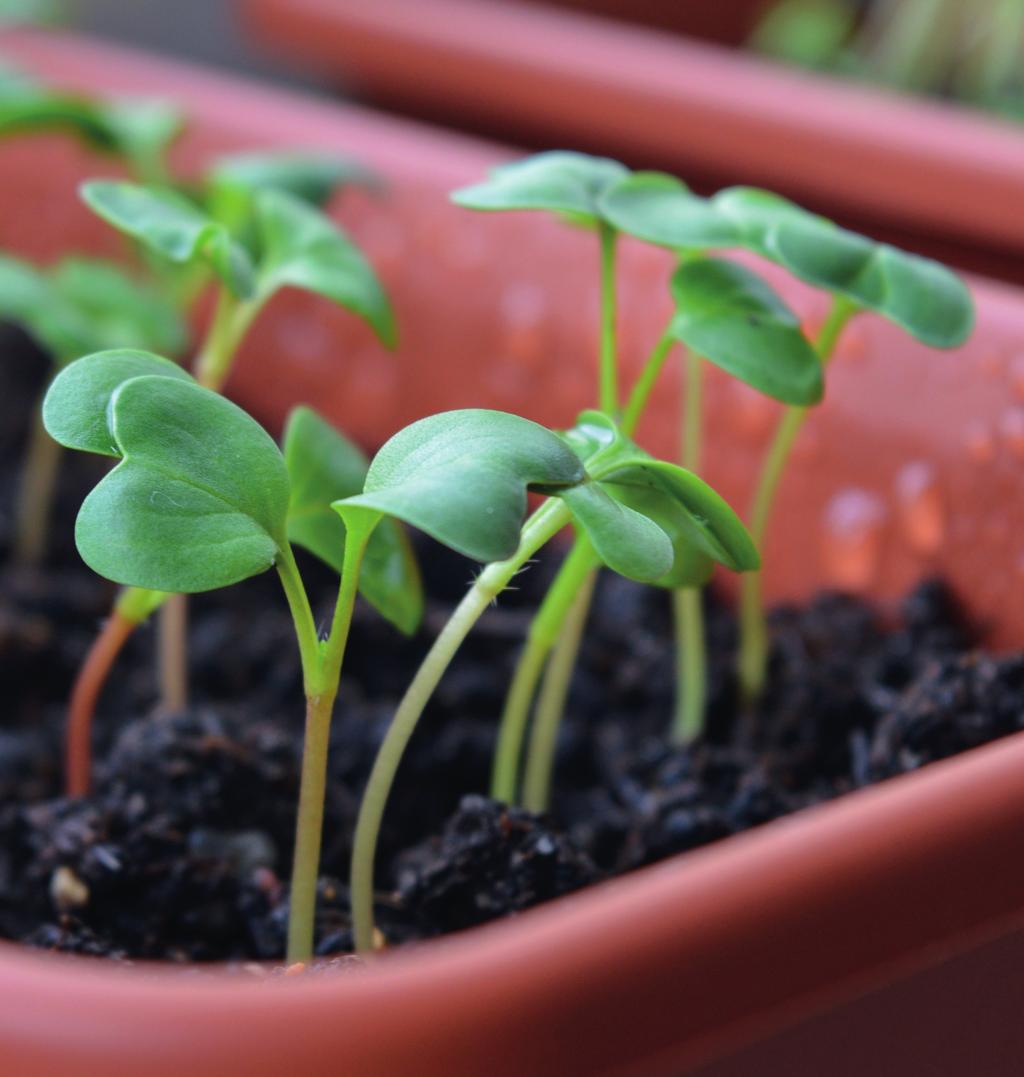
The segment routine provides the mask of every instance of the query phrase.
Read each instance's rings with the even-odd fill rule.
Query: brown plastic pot
[[[1016,736],[496,924],[384,958],[362,973],[257,982],[243,975],[121,968],[0,945],[0,1072],[25,1077],[147,1073],[151,1077],[393,1075],[699,1074],[703,1075],[1017,1074],[1024,1041],[1017,1003],[1024,960],[1024,737]],[[563,424],[591,391],[596,305],[592,240],[539,217],[479,217],[449,206],[445,193],[502,157],[495,147],[354,109],[343,109],[80,40],[20,33],[0,40],[0,52],[48,78],[91,91],[171,94],[193,114],[181,162],[192,167],[211,152],[246,145],[314,145],[352,152],[379,170],[391,186],[385,199],[347,199],[343,215],[387,278],[405,341],[395,356],[384,355],[352,320],[297,296],[277,301],[243,359],[233,391],[272,424],[294,400],[311,400],[370,443],[432,408],[500,405]],[[830,583],[861,589],[886,604],[924,571],[945,572],[1000,646],[1024,642],[1020,475],[1024,432],[1024,295],[975,280],[979,329],[955,355],[930,354],[884,323],[864,318],[837,359],[829,399],[810,423],[785,488],[768,562],[771,594],[797,597]],[[0,144],[0,246],[43,255],[108,238],[75,202],[72,185],[104,164],[57,138]],[[715,377],[708,393],[711,478],[742,506],[773,409]],[[656,332],[669,263],[655,253],[629,248],[623,338],[631,366]],[[674,442],[671,390],[645,432],[654,448]],[[787,298],[811,318],[821,315],[820,297],[780,280]]]
[[[393,108],[530,145],[565,145],[620,156],[637,166],[666,168],[702,188],[742,182],[767,185],[871,232],[918,248],[971,270],[1017,282],[1024,281],[1024,216],[1019,211],[1024,163],[1023,129],[972,111],[855,86],[666,33],[537,4],[489,0],[243,0],[249,26],[275,51],[290,55]],[[722,3],[678,4],[679,9],[729,9]]]

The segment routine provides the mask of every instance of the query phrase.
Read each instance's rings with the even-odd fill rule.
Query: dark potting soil
[[[508,915],[621,872],[691,849],[1024,727],[1024,657],[987,657],[941,582],[925,582],[906,598],[895,627],[882,625],[878,612],[853,597],[824,593],[804,608],[776,609],[770,688],[755,721],[739,720],[732,671],[736,627],[730,609],[709,596],[710,703],[707,736],[690,750],[672,748],[666,738],[673,693],[671,628],[666,594],[606,575],[599,586],[562,730],[551,813],[541,818],[485,798],[498,715],[520,641],[554,563],[548,557],[485,615],[444,680],[409,748],[385,818],[378,865],[378,925],[389,944],[408,943]],[[80,497],[102,471],[96,461],[69,457],[62,479],[50,564],[38,571],[0,570],[0,936],[45,948],[124,959],[274,961],[283,955],[303,713],[298,661],[287,611],[272,573],[190,603],[193,705],[181,714],[155,711],[152,628],[131,639],[97,714],[94,794],[74,802],[60,796],[63,708],[74,673],[109,605],[113,589],[80,566],[69,539]],[[425,541],[419,546],[431,603],[419,636],[405,641],[366,608],[357,609],[332,736],[317,934],[320,955],[344,954],[351,946],[346,875],[357,806],[374,755],[397,701],[424,651],[471,578],[475,566]],[[0,429],[0,558],[6,552],[20,447],[46,364],[18,339],[0,369],[6,420]],[[304,560],[307,583],[327,617],[333,590],[328,572]]]

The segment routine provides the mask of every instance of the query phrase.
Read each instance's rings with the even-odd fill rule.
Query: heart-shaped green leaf
[[[95,572],[118,583],[169,592],[192,593],[226,586],[271,568],[286,542],[289,484],[284,462],[276,445],[260,425],[230,401],[191,382],[172,377],[144,376],[122,383],[110,402],[110,427],[122,460],[85,499],[76,522],[76,542],[81,556]]]
[[[92,339],[89,327],[76,309],[59,294],[50,278],[32,266],[18,259],[0,255],[0,319],[17,324],[59,363],[65,363],[85,351],[90,350]]]
[[[821,361],[802,331],[798,318],[761,277],[737,263],[714,258],[702,258],[682,264],[672,278],[672,290],[678,309],[669,331],[690,349],[756,389],[785,403],[804,406],[820,402],[824,391]]]
[[[756,570],[760,565],[759,555],[745,527],[727,503],[707,484],[691,472],[671,463],[644,456],[640,456],[600,476],[600,481],[610,490],[626,487],[634,488],[664,500],[664,518],[669,520],[674,505],[686,513],[693,528],[693,540],[703,552],[729,569],[739,572]]]
[[[606,481],[604,487],[610,496],[656,523],[669,538],[672,546],[672,560],[670,569],[650,582],[658,586],[672,589],[682,587],[700,587],[707,583],[714,571],[715,559],[706,553],[700,532],[689,514],[675,499],[668,497],[659,489],[632,485],[620,485]]]
[[[115,265],[99,260],[72,258],[45,272],[17,259],[0,255],[0,318],[20,325],[61,365],[87,353],[134,344],[163,351],[180,352],[187,338],[184,326],[175,309],[157,291],[137,284]]]
[[[530,487],[559,488],[574,485],[584,478],[584,468],[575,453],[553,432],[540,425],[506,412],[473,409],[440,413],[414,423],[391,438],[379,451],[370,465],[362,495],[334,503],[341,515],[354,508],[392,516],[420,529],[456,551],[481,562],[501,561],[515,553],[527,506],[526,493]]]
[[[575,522],[587,535],[603,563],[620,575],[643,582],[655,581],[669,571],[673,563],[673,551],[670,538],[657,522],[610,495],[601,483],[589,481],[557,492],[569,508]]]
[[[220,191],[253,193],[266,189],[282,190],[313,206],[323,206],[340,186],[354,183],[364,186],[373,186],[377,182],[371,173],[358,162],[338,156],[312,151],[307,152],[290,150],[280,151],[268,150],[227,155],[217,158],[207,174],[206,182],[212,198],[216,200]]]
[[[767,235],[775,227],[784,221],[795,220],[821,220],[794,203],[772,192],[758,188],[740,186],[723,189],[710,198],[710,203],[719,214],[731,223],[736,235],[735,246],[743,247],[765,257],[774,258],[767,246]]]
[[[264,190],[257,195],[256,210],[262,253],[258,288],[263,297],[284,286],[294,286],[322,295],[355,313],[369,323],[384,344],[394,346],[396,338],[395,324],[390,304],[373,270],[360,251],[331,219],[282,190]]]
[[[175,363],[158,355],[137,350],[121,349],[88,355],[66,366],[52,382],[44,399],[42,415],[46,429],[55,440],[68,448],[114,457],[122,455],[108,426],[111,397],[124,382],[141,376],[154,375],[192,382],[191,376]]]
[[[611,186],[629,174],[629,170],[617,161],[570,151],[549,151],[492,169],[487,181],[455,191],[451,197],[458,205],[473,209],[492,211],[519,210],[548,210],[566,216],[579,223],[593,225],[602,219],[600,199]]]
[[[166,102],[128,99],[104,102],[50,90],[37,84],[7,81],[0,88],[0,134],[34,131],[63,131],[78,138],[92,149],[121,156],[134,164],[143,166],[159,158],[182,129],[183,119],[180,112]]]
[[[247,299],[253,292],[254,278],[251,260],[244,248],[233,240],[226,228],[176,191],[116,181],[89,181],[81,187],[82,198],[94,212],[114,227],[141,243],[150,251],[179,265],[204,261],[236,296]]]
[[[161,353],[180,354],[188,344],[188,331],[178,311],[161,291],[138,282],[113,263],[98,259],[71,257],[59,263],[52,274],[53,284],[58,294],[74,307],[90,326],[92,339],[86,352],[134,346]]]
[[[810,219],[780,221],[767,236],[768,254],[800,279],[848,298],[862,307],[879,313],[932,347],[949,348],[962,344],[973,328],[973,304],[969,291],[956,274],[935,261],[898,250],[886,244],[877,243],[827,222]]]
[[[108,129],[115,151],[127,158],[138,171],[139,176],[146,176],[160,169],[164,154],[184,129],[184,115],[170,102],[162,100],[124,99],[104,103],[96,106],[102,121]]]
[[[338,572],[342,573],[346,531],[344,523],[330,505],[337,500],[361,493],[369,464],[363,453],[309,407],[294,408],[285,427],[283,450],[291,488],[288,521],[289,541],[310,551]],[[395,520],[385,519],[376,527],[368,543],[360,575],[359,591],[385,618],[408,635],[416,631],[423,614],[422,584],[411,545],[404,530]]]
[[[693,194],[683,182],[667,174],[656,172],[638,172],[627,176],[609,188],[599,200],[603,217],[621,231],[656,245],[684,251],[735,246],[740,238],[738,228],[708,200]]]
[[[737,571],[745,571],[759,564],[756,551],[742,523],[724,500],[693,473],[649,456],[621,431],[611,418],[599,411],[589,410],[580,413],[573,428],[561,435],[585,464],[591,481],[558,494],[569,506],[578,524],[587,530],[607,565],[622,574],[666,586],[695,586],[707,581],[715,560]],[[622,559],[616,565],[602,550],[598,528],[622,526],[592,492],[596,489],[662,532],[660,536],[647,529],[641,537],[632,516],[628,517],[636,538],[623,531]],[[647,565],[628,564],[629,556],[645,559]],[[665,561],[665,541],[671,544],[670,557]],[[597,519],[596,525],[586,518],[588,512]]]
[[[5,81],[0,92],[0,135],[30,132],[65,131],[77,137],[91,147],[108,152],[115,152],[118,148],[114,135],[99,109],[90,100],[48,90],[36,84],[16,81]]]

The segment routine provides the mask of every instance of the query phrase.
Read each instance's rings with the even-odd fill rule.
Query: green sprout
[[[821,398],[820,366],[800,331],[798,320],[766,283],[745,267],[712,258],[689,256],[671,281],[676,309],[656,343],[620,413],[616,348],[614,255],[618,234],[638,234],[634,218],[640,216],[663,228],[672,227],[676,240],[697,252],[729,243],[736,228],[719,210],[698,199],[679,203],[680,183],[656,173],[632,173],[619,163],[580,154],[553,152],[496,169],[487,182],[454,193],[456,203],[479,210],[541,209],[596,230],[600,239],[601,269],[600,399],[603,410],[620,416],[623,433],[634,434],[668,355],[677,342],[691,348],[683,465],[693,471],[699,466],[701,356],[780,399],[806,404]],[[532,624],[506,697],[490,789],[495,797],[512,802],[519,791],[519,763],[534,698],[539,694],[533,736],[553,736],[563,709],[589,601],[576,596],[590,591],[599,562],[584,535],[577,537]],[[711,573],[713,560],[705,557],[688,564],[686,574],[658,582],[676,592],[680,679],[673,736],[684,742],[698,734],[703,720],[706,682],[700,588]],[[524,781],[522,803],[535,808],[547,802],[537,781]],[[538,772],[537,755],[531,742],[525,763],[527,775]],[[760,358],[770,348],[775,360],[769,365]]]
[[[0,80],[0,137],[15,134],[50,132],[66,133],[76,138],[87,147],[123,161],[137,178],[146,183],[167,183],[169,176],[167,154],[185,126],[182,114],[166,101],[128,98],[104,101],[47,87],[19,73],[19,77]]]
[[[386,443],[371,463],[363,493],[336,506],[352,527],[352,512],[399,518],[460,553],[486,565],[435,640],[402,699],[375,760],[361,804],[352,854],[351,897],[356,948],[365,952],[373,947],[373,863],[382,816],[403,752],[427,704],[457,650],[477,620],[544,544],[570,524],[585,541],[586,557],[628,578],[650,582],[689,573],[691,564],[710,557],[740,571],[758,566],[758,556],[742,523],[714,491],[690,472],[644,453],[604,412],[583,412],[574,428],[562,436],[521,418],[498,412],[472,410],[445,413],[415,422]],[[553,726],[539,722],[531,778],[546,801],[554,748]],[[527,489],[549,495],[524,523]]]
[[[604,410],[620,416],[623,433],[634,434],[674,344],[687,347],[681,463],[694,472],[701,464],[703,367],[707,361],[788,407],[756,495],[751,530],[756,547],[762,547],[775,490],[791,443],[807,409],[823,399],[825,365],[845,324],[860,309],[872,309],[899,323],[924,342],[948,348],[962,342],[970,328],[970,300],[958,279],[940,265],[858,237],[776,195],[753,188],[729,188],[708,200],[694,195],[679,179],[660,173],[632,172],[613,161],[557,151],[498,168],[485,183],[455,192],[454,202],[480,210],[541,209],[598,231],[601,255],[601,334],[598,397]],[[519,791],[518,768],[532,703],[540,690],[534,726],[553,726],[564,704],[589,600],[576,597],[590,590],[597,561],[583,536],[576,539],[531,626],[505,701],[492,780],[492,795],[512,802]],[[614,252],[619,233],[674,250],[680,262],[670,281],[675,308],[619,413],[615,333]],[[712,570],[706,561],[672,589],[677,641],[677,687],[673,739],[685,744],[702,733],[706,703],[706,666],[701,588]],[[833,309],[816,341],[806,339],[797,317],[757,271],[708,252],[737,247],[778,263],[800,279],[833,292]],[[740,673],[743,696],[750,701],[760,693],[768,653],[758,572],[743,578]],[[523,790],[521,801],[535,807],[544,800]],[[531,771],[532,746],[527,753],[526,770]]]
[[[55,379],[44,404],[44,419],[51,436],[67,447],[118,459],[117,465],[87,496],[77,518],[75,536],[80,555],[94,571],[141,594],[192,593],[222,588],[276,567],[294,621],[306,698],[306,720],[289,921],[289,960],[304,960],[311,956],[330,723],[357,591],[403,632],[416,630],[423,604],[419,577],[407,539],[394,521],[357,509],[334,513],[331,505],[362,490],[368,464],[360,452],[307,407],[294,410],[286,426],[284,454],[254,419],[222,396],[197,384],[184,370],[162,357],[138,351],[111,351],[88,356],[70,365]],[[340,573],[340,585],[329,632],[321,638],[293,551],[293,545],[302,546]]]
[[[292,286],[324,297],[364,319],[388,347],[394,345],[396,334],[391,307],[369,263],[339,227],[318,210],[283,191],[269,188],[252,195],[252,229],[256,239],[253,247],[242,246],[225,226],[177,191],[114,181],[91,181],[82,188],[83,197],[93,210],[165,263],[187,270],[199,269],[212,275],[218,286],[214,314],[193,366],[200,385],[220,392],[246,334],[263,308],[278,291]],[[162,699],[166,708],[181,708],[187,697],[187,666],[181,600],[172,597],[173,589],[130,586],[119,595],[112,614],[87,657],[72,693],[69,709],[67,788],[70,796],[86,794],[91,768],[89,745],[91,724],[98,696],[121,647],[132,631],[161,608],[179,611],[161,640]]]
[[[0,320],[20,326],[50,359],[53,373],[84,353],[134,344],[178,355],[185,345],[186,330],[174,307],[154,288],[138,284],[115,265],[97,259],[68,258],[49,268],[39,268],[13,257],[0,255]],[[17,565],[38,565],[45,557],[50,517],[60,462],[59,446],[47,435],[38,418],[31,428],[15,511],[12,556]]]
[[[823,371],[834,354],[843,329],[858,312],[871,311],[893,322],[925,345],[949,349],[964,343],[974,323],[971,296],[958,277],[941,264],[850,232],[770,192],[749,188],[729,188],[706,200],[696,197],[678,180],[662,174],[635,174],[607,193],[602,207],[620,228],[644,240],[677,251],[684,260],[679,274],[713,260],[692,261],[695,250],[736,246],[774,262],[799,279],[831,295],[831,309],[812,346],[817,376],[809,377],[808,346],[800,344],[794,317],[787,346],[758,330],[742,341],[746,363],[725,362],[694,333],[679,336],[696,354],[704,354],[729,373],[788,405],[765,457],[751,509],[750,531],[759,550],[764,545],[775,494],[791,449],[809,409],[821,399]],[[759,572],[743,578],[740,615],[741,641],[738,665],[741,695],[750,704],[762,693],[767,670],[768,640]],[[692,366],[688,392],[690,405],[700,394]],[[682,300],[680,319],[690,307],[680,291],[676,278],[677,300]],[[689,437],[700,420],[692,414],[687,428]],[[785,318],[780,305],[773,303],[777,316]],[[702,297],[714,301],[715,287]],[[800,372],[792,365],[799,353]],[[741,332],[739,318],[731,331]]]

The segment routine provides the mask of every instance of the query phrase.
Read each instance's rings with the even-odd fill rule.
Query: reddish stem
[[[73,798],[82,797],[88,794],[92,767],[91,732],[96,703],[112,666],[124,644],[136,627],[136,623],[128,619],[115,609],[97,636],[75,680],[69,703],[65,750],[65,773],[66,795]]]

